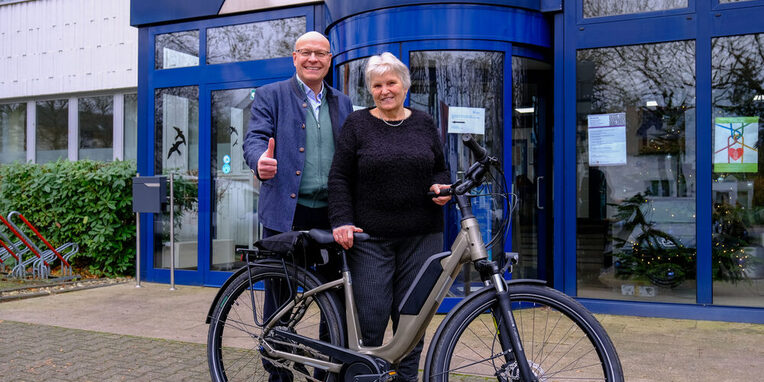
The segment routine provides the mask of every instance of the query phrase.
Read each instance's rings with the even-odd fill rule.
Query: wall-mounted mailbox
[[[134,177],[132,190],[133,196],[133,212],[140,213],[161,213],[163,204],[167,203],[167,194],[166,177],[162,176],[148,176],[144,177]]]

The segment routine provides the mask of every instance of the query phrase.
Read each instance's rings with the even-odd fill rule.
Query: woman
[[[443,214],[442,207],[451,196],[427,197],[428,190],[437,193],[451,183],[440,139],[431,116],[423,112],[405,108],[403,104],[411,82],[408,68],[392,54],[387,52],[369,59],[365,73],[366,81],[376,106],[350,113],[342,128],[329,176],[329,214],[335,240],[346,249],[352,248],[348,261],[353,281],[353,290],[357,305],[364,346],[381,346],[388,321],[391,317],[396,331],[399,316],[397,309],[423,263],[431,255],[442,251]],[[422,337],[413,351],[401,361],[397,369],[398,377],[405,381],[416,381],[423,341]],[[372,239],[353,245],[353,232],[367,232]]]

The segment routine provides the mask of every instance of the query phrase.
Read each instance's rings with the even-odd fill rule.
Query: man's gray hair
[[[385,52],[379,55],[375,55],[370,57],[367,63],[365,71],[365,79],[367,87],[371,92],[371,81],[372,77],[383,75],[390,72],[398,76],[403,86],[404,90],[408,90],[411,85],[410,73],[408,67],[392,54],[393,53]]]

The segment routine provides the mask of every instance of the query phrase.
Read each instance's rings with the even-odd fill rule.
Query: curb
[[[48,285],[41,285],[8,289],[0,291],[0,303],[8,301],[12,301],[45,296],[76,291],[91,289],[108,286],[123,284],[129,282],[129,279],[103,279],[97,281],[88,283],[83,285],[83,281],[72,281]],[[9,295],[4,295],[10,292],[18,292],[20,293]],[[73,286],[68,288],[66,286]],[[113,282],[109,281],[116,280]],[[23,292],[30,291],[27,293]]]

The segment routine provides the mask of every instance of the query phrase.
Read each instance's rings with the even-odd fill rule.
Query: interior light
[[[515,108],[515,112],[516,111],[521,114],[532,113],[535,111],[534,107],[526,107],[522,108]]]
[[[754,96],[753,101],[760,101],[758,102],[764,101],[764,94],[758,94]]]
[[[646,104],[647,107],[657,107],[658,105],[659,104],[655,101],[650,100],[652,101],[647,101]]]

